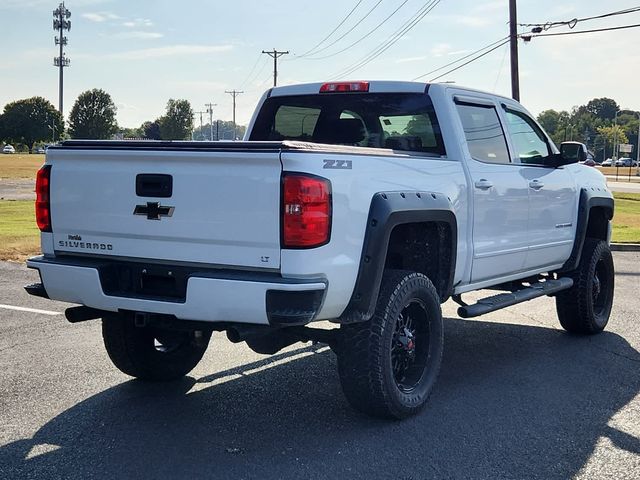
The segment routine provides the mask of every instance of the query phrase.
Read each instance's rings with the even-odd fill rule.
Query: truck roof
[[[369,93],[421,93],[433,89],[439,89],[454,88],[458,90],[463,90],[476,93],[480,93],[510,101],[514,101],[507,97],[497,94],[480,90],[449,83],[434,83],[403,81],[385,80],[359,80],[356,81],[316,82],[274,87],[270,91],[269,96],[274,97],[279,96],[302,95],[310,95],[319,93],[321,87],[326,83],[351,83],[368,82],[369,86]]]

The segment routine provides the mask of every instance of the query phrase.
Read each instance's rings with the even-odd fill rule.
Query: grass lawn
[[[613,222],[613,228],[612,241],[623,243],[640,243],[640,194],[636,193],[626,193],[614,192],[615,204],[615,212]]]
[[[40,253],[39,231],[36,225],[35,220],[34,202],[29,200],[15,201],[8,201],[2,200],[0,203],[0,260],[24,261],[28,257]]]
[[[10,201],[0,200],[0,260],[24,261],[27,257],[40,253],[39,232],[35,223],[34,202],[28,200]],[[622,243],[640,243],[640,194],[632,193],[616,193],[614,195],[616,201],[612,241]]]
[[[0,154],[0,179],[31,179],[35,178],[37,170],[44,164],[45,158],[45,154]]]

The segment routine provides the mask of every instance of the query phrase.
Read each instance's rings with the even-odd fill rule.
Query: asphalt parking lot
[[[102,346],[99,321],[70,325],[61,314],[67,305],[30,297],[20,288],[38,277],[19,264],[0,263],[0,479],[13,478],[223,478],[298,479],[375,478],[413,480],[431,478],[549,479],[584,478],[640,479],[640,253],[616,251],[616,299],[608,330],[594,337],[576,337],[559,330],[552,299],[542,298],[470,321],[457,319],[453,303],[446,304],[445,356],[440,378],[428,405],[420,416],[401,422],[376,421],[352,411],[340,391],[334,355],[325,347],[299,344],[273,357],[258,355],[216,333],[204,359],[185,381],[157,386],[132,380],[113,368]]]

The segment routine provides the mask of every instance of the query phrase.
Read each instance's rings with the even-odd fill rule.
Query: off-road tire
[[[581,258],[577,269],[570,274],[574,281],[573,287],[560,293],[556,296],[556,308],[558,317],[563,328],[569,332],[579,334],[593,334],[601,332],[608,322],[613,302],[614,290],[614,268],[612,255],[608,244],[604,241],[592,238],[587,238],[584,244]]]
[[[212,332],[174,331],[151,326],[135,327],[133,315],[121,314],[114,314],[102,318],[102,332],[105,348],[112,362],[119,370],[128,375],[144,380],[153,381],[167,381],[179,379],[187,374],[196,366],[203,356],[207,348]]]
[[[443,345],[443,324],[439,296],[431,281],[420,273],[396,270],[385,272],[373,318],[366,322],[341,326],[338,353],[338,368],[341,384],[346,398],[354,408],[366,414],[378,417],[401,419],[418,413],[426,402],[438,375],[442,359]],[[411,337],[416,361],[405,373],[413,379],[408,390],[396,377],[400,375],[394,369],[398,346],[398,324],[411,317],[409,313],[415,317],[416,335]],[[409,344],[404,336],[405,347]]]

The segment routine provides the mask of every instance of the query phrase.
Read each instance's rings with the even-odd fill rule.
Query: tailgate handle
[[[173,179],[171,175],[165,174],[138,174],[136,177],[136,195],[142,197],[147,197],[168,198],[172,196],[172,191]]]

